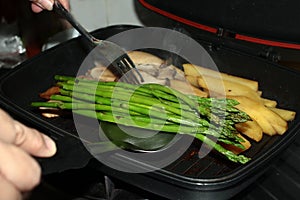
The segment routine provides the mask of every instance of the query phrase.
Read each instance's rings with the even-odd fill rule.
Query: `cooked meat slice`
[[[113,82],[117,80],[117,77],[104,76],[100,76],[99,79],[99,81],[106,82]]]
[[[155,77],[157,77],[159,73],[159,67],[158,65],[150,64],[137,64],[136,67],[139,71],[143,71]]]
[[[141,71],[140,72],[144,79],[144,82],[142,83],[155,83],[163,85],[167,85],[166,84],[167,81],[165,80],[161,80],[156,78],[157,77],[152,76],[145,72]]]
[[[109,79],[113,79],[113,81],[116,77],[107,67],[99,66],[100,67],[95,67],[90,70],[90,74],[93,79],[98,80],[105,79],[101,77],[112,77]]]
[[[169,83],[170,83],[170,87],[179,91],[185,94],[190,94],[202,97],[207,97],[208,95],[208,93],[197,88],[191,85],[189,82],[177,80],[170,80]]]
[[[176,71],[171,65],[163,68],[160,68],[159,73],[157,77],[159,79],[173,79],[176,73]]]
[[[140,51],[130,51],[129,50],[128,55],[131,59],[136,65],[141,64],[151,64],[159,66],[163,64],[164,62],[164,60],[152,54]]]
[[[53,86],[55,87],[52,87],[48,89],[44,92],[40,93],[39,97],[40,96],[42,98],[46,99],[50,99],[50,96],[54,94],[59,94],[59,92],[60,88],[57,86]]]

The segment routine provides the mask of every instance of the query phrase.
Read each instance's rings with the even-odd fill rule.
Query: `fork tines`
[[[124,54],[117,59],[111,64],[117,72],[121,79],[122,80],[125,82],[133,84],[140,84],[144,81],[142,76],[139,72],[132,60],[131,60],[127,54]]]

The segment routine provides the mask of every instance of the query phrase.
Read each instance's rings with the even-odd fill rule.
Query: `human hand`
[[[29,0],[32,2],[32,6],[31,6],[33,11],[37,13],[41,12],[43,10],[52,10],[53,6],[54,0]],[[69,10],[69,0],[59,0],[62,5],[67,9]]]
[[[31,156],[31,155],[39,157],[48,157],[53,156],[56,152],[56,145],[49,137],[35,130],[24,125],[10,117],[7,113],[0,109],[0,181],[0,199],[18,200],[22,198],[22,193],[31,190],[39,183],[41,174],[41,169],[38,163]]]

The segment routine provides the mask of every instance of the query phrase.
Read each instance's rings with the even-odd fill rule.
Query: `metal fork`
[[[59,1],[55,0],[54,2],[53,9],[55,12],[64,18],[84,37],[95,46],[104,57],[110,62],[112,67],[116,70],[118,75],[123,78],[125,82],[133,84],[139,84],[145,81],[135,66],[133,62],[123,49],[119,46],[112,42],[105,40],[100,40],[91,35],[72,15],[69,11],[64,8],[64,7]]]

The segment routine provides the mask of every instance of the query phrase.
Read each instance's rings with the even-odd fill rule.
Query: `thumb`
[[[32,128],[30,128],[13,119],[9,114],[4,111],[0,109],[0,139],[4,142],[18,146],[27,152],[35,156],[44,157],[48,157],[54,155],[56,151],[56,146],[53,140],[47,136]]]
[[[31,128],[28,127],[24,125],[17,121],[14,121],[14,123],[16,134],[14,144],[18,146],[24,150],[32,155],[40,157],[48,157],[53,156],[56,152],[56,146],[53,140],[48,137],[48,136],[41,133],[35,129]]]

